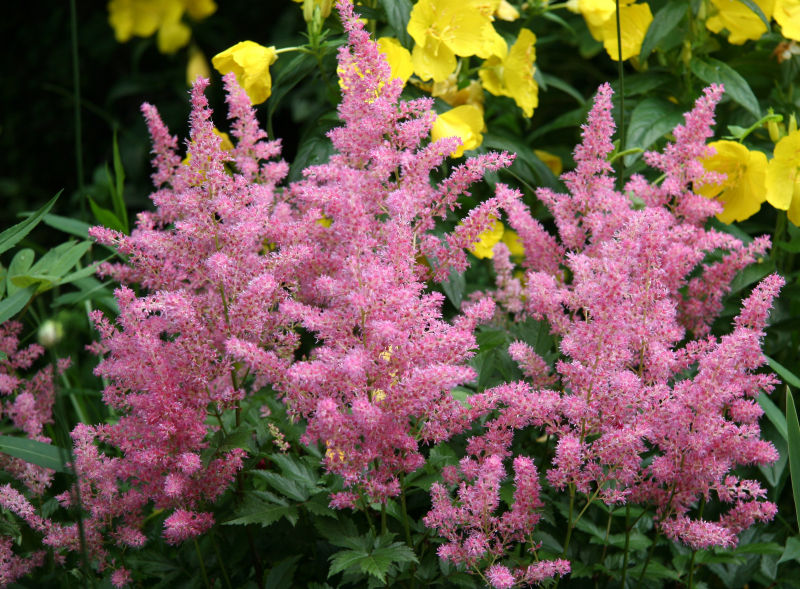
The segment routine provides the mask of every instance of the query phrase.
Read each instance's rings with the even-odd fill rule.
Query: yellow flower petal
[[[209,65],[204,53],[196,46],[192,45],[189,50],[189,56],[186,71],[186,77],[187,85],[191,86],[198,77],[209,78],[211,74]]]
[[[511,229],[505,228],[502,237],[502,241],[508,248],[511,256],[518,257],[524,257],[525,251],[517,233]]]
[[[639,55],[644,38],[653,18],[650,8],[647,4],[634,4],[626,6],[621,6],[620,17],[620,22],[622,46],[622,57],[623,61]],[[616,16],[612,16],[601,26],[601,32],[605,49],[612,60],[617,61],[619,57],[618,52]]]
[[[201,20],[216,12],[217,6],[214,0],[183,0],[187,12],[192,19]]]
[[[439,98],[451,106],[459,106],[465,104],[472,104],[482,109],[484,96],[481,84],[476,80],[471,80],[466,87],[459,89],[457,84],[458,80],[456,74],[451,74],[446,80],[434,83],[430,89],[430,92],[433,97]]]
[[[493,57],[487,60],[479,71],[479,75],[485,88],[493,94],[513,98],[526,117],[532,116],[534,108],[538,107],[538,85],[533,77],[535,56],[535,36],[530,30],[522,28],[517,39],[504,58]]]
[[[187,45],[191,37],[191,29],[185,24],[181,20],[183,13],[183,6],[175,1],[166,6],[162,21],[157,34],[157,44],[159,51],[166,54],[170,54],[174,53],[181,48]]]
[[[708,184],[698,187],[695,191],[708,198],[715,198],[725,205],[723,211],[716,216],[723,223],[730,223],[747,219],[758,211],[766,197],[766,180],[767,158],[762,152],[749,150],[738,142],[724,140],[711,143],[710,146],[716,150],[716,154],[702,161],[706,170],[723,173],[727,178],[720,184]]]
[[[232,72],[236,75],[237,81],[244,88],[253,104],[259,104],[267,100],[271,93],[271,77],[268,67],[278,59],[275,47],[265,47],[251,41],[243,41],[220,53],[212,58],[212,65],[222,74]]]
[[[767,30],[766,26],[752,10],[739,0],[711,0],[712,5],[716,9],[716,13],[709,17],[706,22],[706,27],[713,32],[717,33],[726,28],[729,32],[728,41],[733,44],[742,44],[749,40],[758,40]],[[753,0],[759,7],[769,20],[773,12],[774,0]]]
[[[800,131],[796,130],[781,139],[775,146],[773,158],[767,167],[766,174],[766,200],[777,209],[786,210],[798,207],[797,203],[800,199],[800,175],[797,170],[800,166]]]
[[[157,0],[111,0],[108,5],[109,23],[114,30],[116,40],[121,43],[128,41],[134,36],[149,37],[157,31],[162,19],[163,8]]]
[[[433,141],[446,137],[458,137],[463,144],[451,153],[451,157],[461,157],[465,151],[478,147],[482,142],[482,132],[484,128],[484,123],[481,109],[473,105],[461,105],[437,116],[431,131]]]
[[[519,11],[512,5],[507,2],[507,0],[501,0],[495,11],[495,15],[498,19],[510,22],[517,20],[520,16]]]
[[[483,259],[489,259],[493,258],[493,247],[501,240],[504,233],[504,226],[499,220],[495,220],[490,228],[480,234],[477,240],[469,250],[478,258]]]
[[[534,150],[534,154],[552,171],[555,176],[560,176],[563,170],[563,164],[561,158],[556,155],[543,150]]]
[[[391,70],[391,74],[393,78],[399,78],[405,84],[412,74],[414,69],[410,52],[402,46],[397,39],[389,37],[382,37],[377,40],[378,48],[386,57]]]
[[[428,46],[432,44],[436,52],[439,44],[445,44],[454,55],[465,56],[477,55],[484,58],[494,54],[497,49],[505,44],[492,26],[491,17],[481,11],[481,4],[479,0],[421,0],[412,8],[407,30],[418,46],[431,50]]]
[[[784,37],[800,41],[800,0],[775,0],[773,16],[781,27],[781,31]]]
[[[427,46],[423,47],[419,45],[415,45],[411,54],[414,71],[422,80],[428,80],[432,78],[434,82],[441,82],[447,79],[450,74],[455,71],[457,63],[454,53],[443,43],[430,42]]]

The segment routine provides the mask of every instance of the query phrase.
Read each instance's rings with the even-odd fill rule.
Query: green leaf
[[[779,563],[791,560],[795,560],[800,562],[800,536],[788,537],[783,553],[778,562]]]
[[[26,219],[0,233],[0,254],[13,247],[29,233],[43,218],[50,210],[60,195],[62,191],[59,191],[51,200]]]
[[[124,227],[125,234],[129,233],[129,224],[127,210],[124,201],[124,187],[125,173],[122,165],[116,131],[115,129],[113,136],[113,162],[115,182],[111,191],[113,211]]]
[[[671,579],[677,581],[679,581],[681,577],[680,573],[667,567],[655,560],[651,560],[647,563],[647,567],[644,571],[644,578],[661,579]],[[638,578],[641,576],[644,566],[644,562],[635,566],[629,570],[630,576],[633,578]]]
[[[264,589],[291,589],[293,586],[293,579],[297,564],[301,557],[300,555],[294,555],[281,560],[272,567],[266,576],[264,584]]]
[[[761,258],[763,259],[742,269],[734,278],[731,282],[729,294],[736,294],[752,284],[759,281],[775,271],[775,265],[773,260]]]
[[[746,5],[749,9],[757,15],[766,27],[768,33],[771,32],[771,29],[769,21],[764,13],[758,5],[752,0],[738,0]]]
[[[25,438],[0,435],[0,452],[10,455],[41,467],[49,468],[58,472],[70,472],[70,470],[66,467],[64,457],[68,455],[66,450],[49,444]]]
[[[67,274],[80,260],[93,244],[89,241],[77,242],[67,242],[56,247],[50,250],[31,267],[31,273],[37,273],[51,275],[59,278]]]
[[[793,396],[788,386],[786,388],[786,416],[788,435],[789,459],[790,471],[795,508],[795,511],[798,523],[798,529],[800,529],[800,427],[794,401]]]
[[[681,109],[676,105],[666,100],[660,98],[648,97],[640,101],[633,110],[627,132],[625,145],[630,148],[637,147],[645,150],[652,146],[657,140],[669,133],[679,124],[683,121],[683,114]],[[627,155],[623,158],[626,166],[630,165],[641,156],[641,152]]]
[[[307,489],[298,482],[273,472],[260,471],[254,471],[253,475],[266,481],[270,486],[283,495],[299,502],[303,502],[307,500],[310,495]]]
[[[125,227],[120,219],[110,210],[99,206],[91,197],[87,197],[89,201],[92,212],[99,224],[111,229],[125,233]]]
[[[380,546],[385,536],[376,541],[377,546],[372,550],[368,551],[360,550],[344,550],[332,555],[328,578],[345,570],[356,570],[374,576],[382,582],[386,581],[386,575],[394,563],[411,562],[419,562],[411,549],[401,542],[395,542],[387,546]]]
[[[586,104],[586,100],[582,94],[575,88],[558,77],[542,73],[540,75],[544,82],[548,85],[560,90],[573,98],[582,106]]]
[[[379,0],[386,14],[386,18],[390,27],[393,29],[394,35],[400,42],[403,46],[408,47],[412,44],[411,38],[407,31],[407,26],[412,8],[410,0]]]
[[[267,116],[271,126],[272,118],[282,99],[301,81],[307,76],[311,75],[317,66],[317,60],[314,55],[303,52],[293,57],[289,62],[282,65],[281,60],[278,60],[278,66],[273,75],[272,91],[268,101]]]
[[[777,406],[766,393],[762,392],[757,399],[758,402],[768,419],[775,427],[778,432],[785,440],[788,439],[787,428],[787,423],[784,415]]]
[[[319,475],[307,464],[303,462],[297,456],[275,453],[268,456],[280,469],[283,475],[292,480],[300,483],[310,491],[316,488]]]
[[[456,271],[455,269],[451,269],[451,270],[448,280],[441,283],[443,291],[455,308],[460,310],[464,292],[466,286],[466,282],[464,274]]]
[[[25,307],[32,297],[36,289],[35,285],[29,287],[17,290],[10,296],[0,302],[0,324],[1,324],[14,316]]]
[[[639,58],[642,63],[646,61],[651,52],[658,46],[660,42],[670,34],[678,25],[687,13],[687,3],[683,0],[672,0],[665,5],[655,14],[642,43]]]
[[[690,69],[697,77],[709,84],[723,84],[725,88],[725,93],[730,96],[733,100],[745,108],[758,119],[761,117],[761,111],[756,97],[746,80],[735,70],[723,62],[712,58],[699,59],[694,57],[690,63]]]
[[[784,381],[786,383],[797,388],[800,388],[800,378],[788,369],[773,359],[768,356],[765,356],[768,364],[772,370],[776,372]]]
[[[266,527],[279,520],[284,517],[293,524],[297,521],[297,510],[293,507],[286,504],[275,503],[270,501],[265,501],[259,497],[255,492],[247,495],[243,504],[234,511],[234,518],[224,522],[223,525],[240,525],[257,524]]]
[[[7,294],[12,295],[17,289],[26,287],[28,285],[17,286],[13,278],[26,275],[32,266],[35,255],[32,249],[25,248],[16,252],[9,265],[6,275]]]

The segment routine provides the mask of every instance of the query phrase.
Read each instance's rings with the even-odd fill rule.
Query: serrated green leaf
[[[348,545],[340,543],[343,541],[347,542],[347,538],[352,538],[363,539],[364,537],[358,530],[354,522],[350,519],[346,519],[342,521],[337,518],[336,520],[324,519],[316,519],[313,523],[320,535],[336,546]]]
[[[58,472],[71,472],[66,467],[64,457],[68,455],[67,451],[61,448],[45,443],[26,438],[22,438],[0,435],[0,452],[19,458],[25,461],[45,468],[49,468]]]
[[[723,84],[725,88],[725,93],[751,113],[758,119],[761,117],[761,110],[756,97],[746,80],[735,70],[723,62],[712,58],[699,59],[694,57],[690,63],[690,69],[698,78],[709,84]]]
[[[294,524],[297,519],[296,507],[267,502],[250,495],[241,506],[234,511],[234,518],[224,522],[223,525],[240,525],[257,524],[266,527],[279,520],[285,518]]]
[[[266,573],[266,577],[264,583],[264,589],[291,589],[293,586],[294,574],[297,568],[297,564],[301,557],[300,555],[295,555],[281,560],[277,563]]]
[[[786,416],[788,437],[789,463],[796,517],[798,524],[798,529],[800,529],[800,427],[794,401],[793,396],[788,386],[786,388]]]
[[[17,290],[10,296],[0,302],[0,324],[1,324],[14,316],[25,307],[32,297],[36,289],[33,285],[29,287]]]
[[[59,197],[62,191],[59,191],[51,200],[23,221],[7,229],[0,234],[0,254],[12,248],[30,232],[43,218],[48,213]]]
[[[301,483],[304,487],[310,491],[316,488],[319,475],[311,467],[296,456],[288,455],[277,453],[272,453],[269,457],[279,468],[282,474],[294,481]]]
[[[299,502],[305,502],[309,497],[309,493],[307,489],[298,482],[273,472],[263,471],[255,471],[254,475],[265,481],[274,489],[283,495]]]
[[[650,97],[643,99],[634,107],[627,130],[625,145],[629,148],[637,147],[647,151],[656,141],[672,131],[675,127],[683,121],[683,114],[681,109],[671,102],[660,98]],[[633,153],[623,157],[626,166],[630,165],[640,157],[642,153]]]
[[[643,40],[641,47],[639,58],[642,63],[646,61],[651,52],[658,46],[660,42],[672,32],[678,25],[687,13],[687,3],[683,0],[672,0],[656,12]]]

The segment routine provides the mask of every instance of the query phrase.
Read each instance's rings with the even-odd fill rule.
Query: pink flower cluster
[[[498,289],[493,295],[501,306],[522,316],[545,320],[558,339],[561,358],[551,371],[542,358],[520,341],[509,350],[535,388],[525,394],[535,398],[522,427],[537,423],[557,439],[553,464],[545,474],[555,489],[574,488],[590,502],[598,498],[608,504],[632,502],[655,505],[662,531],[697,548],[735,545],[737,533],[756,522],[770,520],[776,510],[756,481],[740,480],[730,472],[741,465],[770,463],[778,458],[773,445],[760,439],[757,421],[762,412],[754,397],[773,389],[774,377],[754,373],[765,362],[759,348],[769,308],[784,281],[775,274],[764,280],[745,301],[732,333],[718,340],[707,335],[735,273],[764,253],[770,242],[764,237],[746,245],[732,236],[703,226],[719,205],[692,192],[692,186],[708,180],[698,159],[708,152],[704,142],[710,137],[714,106],[721,96],[722,87],[708,87],[662,154],[646,153],[646,161],[664,173],[661,184],[634,175],[621,192],[616,190],[608,157],[612,150],[611,90],[607,85],[600,88],[580,145],[575,151],[576,169],[562,176],[570,193],[539,190],[538,196],[552,212],[559,235],[551,237],[509,190],[500,194],[510,224],[519,234],[526,253],[524,266],[529,270],[523,281],[510,275],[508,249],[498,245],[495,250]],[[712,494],[730,509],[713,523],[691,514],[700,500],[712,501]],[[495,454],[511,441],[509,430],[490,427],[479,443]],[[506,392],[506,385],[473,398],[477,407]],[[497,421],[514,412],[514,403],[502,407]],[[719,252],[720,262],[704,262],[710,252]]]

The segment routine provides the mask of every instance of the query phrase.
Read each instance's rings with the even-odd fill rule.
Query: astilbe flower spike
[[[510,225],[531,236],[523,240],[527,269],[522,301],[510,301],[508,262],[499,262],[496,301],[518,316],[545,320],[558,339],[560,356],[552,371],[533,349],[518,341],[509,350],[533,385],[514,384],[529,400],[528,419],[519,419],[519,395],[508,395],[508,384],[470,398],[476,416],[495,412],[483,435],[470,440],[469,450],[478,457],[507,456],[514,430],[535,424],[557,440],[552,464],[546,471],[547,482],[557,489],[572,488],[590,502],[598,499],[608,504],[637,503],[655,506],[659,528],[669,537],[698,548],[735,545],[737,534],[757,521],[769,521],[776,509],[757,482],[740,479],[730,473],[741,465],[770,463],[778,457],[773,445],[760,439],[757,421],[762,412],[754,397],[772,390],[774,378],[754,372],[765,362],[759,347],[771,303],[784,281],[776,275],[766,278],[745,301],[732,333],[719,339],[706,336],[734,274],[768,247],[767,237],[745,244],[732,236],[704,227],[704,221],[717,211],[690,188],[705,179],[697,158],[703,157],[721,87],[707,88],[662,154],[648,154],[646,160],[664,173],[663,184],[650,184],[641,176],[633,177],[624,190],[646,206],[641,208],[613,187],[612,170],[606,161],[611,149],[611,89],[602,85],[584,130],[584,142],[575,150],[576,169],[563,177],[570,192],[564,195],[541,189],[538,196],[552,211],[558,231],[556,248],[540,249],[549,240],[512,192],[503,194]],[[714,522],[693,514],[698,501],[716,500],[730,508]],[[704,265],[704,258],[714,250],[723,252],[722,262]],[[508,253],[498,245],[495,251],[508,261]]]
[[[314,241],[314,253],[302,267],[296,267],[297,290],[279,306],[283,314],[314,335],[318,343],[307,358],[294,362],[275,386],[282,394],[291,412],[308,420],[304,441],[326,444],[325,467],[343,477],[346,489],[331,500],[335,507],[353,506],[360,496],[380,502],[400,493],[399,475],[418,469],[424,461],[419,443],[440,440],[467,426],[460,406],[449,393],[452,387],[472,380],[476,374],[466,363],[476,345],[472,333],[477,321],[491,317],[493,304],[476,305],[454,324],[441,318],[442,295],[425,290],[430,270],[418,260],[426,253],[437,277],[446,276],[451,267],[466,267],[466,257],[462,247],[450,247],[427,233],[437,217],[444,217],[467,187],[486,172],[510,164],[509,155],[491,154],[468,160],[437,186],[431,186],[430,175],[455,147],[457,139],[443,139],[425,146],[434,117],[429,100],[400,101],[401,82],[390,79],[390,68],[354,13],[351,2],[338,3],[348,42],[339,52],[342,99],[338,112],[343,125],[328,133],[336,152],[327,164],[306,168],[303,179],[288,186],[283,198],[297,209],[295,224],[273,240],[279,250]],[[243,358],[257,374],[264,370],[258,358]],[[473,231],[480,233],[490,220],[477,220]]]

